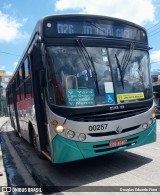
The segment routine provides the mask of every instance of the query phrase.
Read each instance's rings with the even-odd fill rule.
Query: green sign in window
[[[68,102],[68,106],[74,107],[77,106],[91,106],[95,104],[95,100],[94,102],[95,97],[94,90],[92,89],[68,89],[67,91],[66,89],[66,94]]]

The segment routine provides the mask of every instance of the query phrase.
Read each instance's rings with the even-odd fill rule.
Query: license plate
[[[110,142],[109,145],[110,148],[115,147],[122,146],[126,144],[126,139],[121,139],[123,140],[115,140]]]

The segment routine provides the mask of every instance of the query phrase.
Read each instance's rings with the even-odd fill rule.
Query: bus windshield
[[[128,103],[146,100],[152,98],[152,88],[149,70],[149,59],[148,52],[139,50],[132,49],[132,51],[129,49],[100,47],[85,47],[76,46],[78,47],[62,46],[51,46],[47,47],[48,55],[47,78],[48,88],[47,86],[48,95],[50,103],[61,106],[76,107],[87,106],[104,105]]]

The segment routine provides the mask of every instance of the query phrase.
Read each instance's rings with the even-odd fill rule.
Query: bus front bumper
[[[52,141],[52,162],[57,163],[64,163],[78,160],[85,159],[98,156],[105,155],[110,153],[128,149],[151,143],[155,141],[156,141],[156,120],[152,125],[151,127],[144,131],[130,136],[124,137],[127,141],[125,145],[123,146],[109,148],[109,142],[114,140],[112,140],[108,141],[108,140],[100,142],[78,142],[71,140],[65,138],[59,135],[56,136]]]

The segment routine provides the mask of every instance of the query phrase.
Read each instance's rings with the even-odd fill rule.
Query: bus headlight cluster
[[[82,133],[81,133],[77,135],[76,135],[74,131],[69,130],[66,134],[68,139],[72,139],[73,138],[76,136],[76,139],[77,137],[79,141],[84,141],[86,139],[86,135]]]
[[[153,121],[153,119],[151,117],[148,122],[149,123],[144,123],[142,126],[143,129],[147,129],[148,127],[152,125]]]
[[[55,120],[53,121],[52,122],[53,127],[54,126],[57,133],[63,133],[65,129],[63,125],[57,123],[59,122]]]
[[[67,136],[69,139],[73,139],[71,138],[75,137],[75,132],[70,130],[67,132]]]
[[[82,133],[80,134],[79,134],[78,138],[80,141],[84,141],[86,139],[86,135]]]
[[[65,128],[61,125],[57,125],[56,129],[57,133],[63,133],[64,129]]]

